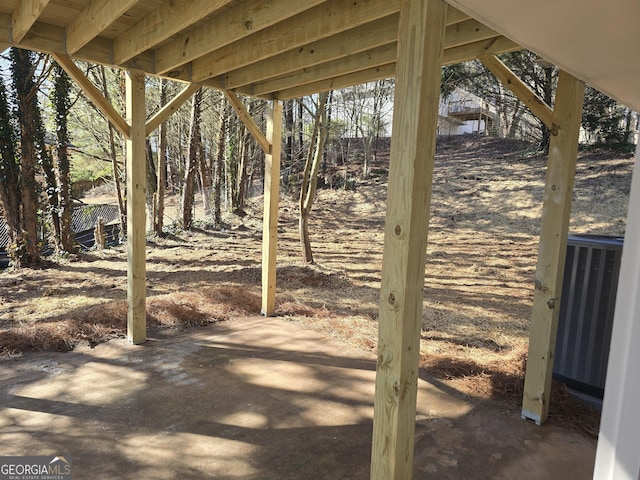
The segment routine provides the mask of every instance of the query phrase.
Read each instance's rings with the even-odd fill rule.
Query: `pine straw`
[[[508,359],[480,364],[472,360],[446,356],[421,355],[420,368],[425,375],[446,381],[449,385],[466,394],[475,398],[492,399],[511,409],[520,409],[524,388],[524,380],[526,364],[526,350],[521,349]],[[553,381],[552,386],[549,418],[569,428],[579,430],[594,438],[598,437],[600,421],[600,412],[571,394],[564,384]]]
[[[92,346],[126,335],[127,321],[127,305],[125,300],[110,302],[94,306],[75,313],[57,316],[41,321],[28,323],[24,322],[10,327],[0,332],[0,357],[19,355],[27,351],[71,351],[79,344],[86,343]],[[205,288],[192,291],[147,298],[147,324],[150,330],[173,328],[184,329],[199,327],[224,321],[234,317],[259,315],[261,307],[261,300],[259,296],[241,287],[235,286],[222,286]],[[325,314],[325,311],[312,308],[294,301],[282,301],[277,305],[280,313],[304,317]]]

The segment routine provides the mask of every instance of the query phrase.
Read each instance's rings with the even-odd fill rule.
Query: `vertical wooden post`
[[[146,221],[145,198],[146,181],[145,124],[145,76],[143,72],[136,70],[129,70],[126,77],[126,98],[127,120],[130,126],[130,137],[126,142],[126,167],[127,177],[126,181],[127,201],[127,259],[128,301],[127,334],[129,342],[136,344],[146,341]]]
[[[265,155],[264,207],[263,228],[262,275],[262,314],[269,317],[275,313],[276,270],[277,237],[280,171],[282,107],[278,101],[274,100],[268,114],[266,136],[270,146],[270,153]]]
[[[550,142],[536,273],[528,356],[523,399],[522,417],[530,419],[539,425],[545,422],[548,415],[552,375],[564,268],[570,211],[575,173],[579,133],[585,88],[585,84],[562,70],[559,77],[552,123],[557,127],[557,134],[553,135]]]
[[[371,478],[382,480],[408,479],[412,477],[420,332],[422,321],[426,247],[437,124],[446,5],[442,0],[403,0],[401,4],[390,168],[383,258],[377,366],[371,466]]]
[[[629,201],[629,206],[617,295],[606,381],[604,399],[593,479],[602,480],[635,480],[640,478],[640,457],[637,452],[640,441],[640,416],[637,409],[640,404],[640,378],[637,368],[640,363],[640,321],[640,303],[638,299],[640,288],[640,143],[636,150],[636,159]]]

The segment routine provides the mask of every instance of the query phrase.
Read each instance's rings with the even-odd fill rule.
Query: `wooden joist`
[[[340,0],[329,0],[294,17],[255,33],[229,45],[222,47],[192,62],[192,80],[197,81],[226,73],[303,46],[327,37],[399,12],[399,0],[368,0],[363,2],[353,3]]]
[[[47,6],[51,0],[24,0],[19,2],[18,2],[11,16],[11,37],[12,42],[20,42],[30,30],[42,12]]]
[[[57,53],[63,55],[66,50],[65,29],[61,27],[41,22],[34,23],[30,31],[19,43],[11,40],[11,16],[0,13],[0,43],[7,43],[11,46],[52,54]],[[72,58],[100,64],[113,65],[112,58],[112,41],[98,36],[75,53]],[[153,74],[155,71],[153,54],[145,52],[129,62],[118,66],[126,68],[131,67]]]
[[[91,0],[65,27],[40,22],[34,16],[30,29],[20,42],[20,47],[50,53],[70,54],[76,59],[144,71],[149,74],[214,88],[267,98],[288,98],[296,92],[306,94],[381,78],[381,71],[388,72],[395,61],[391,54],[397,39],[398,14],[401,0],[362,0],[346,3],[340,0],[307,0],[299,2],[279,0],[266,4],[258,0],[235,2],[228,0],[178,0],[167,2],[137,18],[127,29],[113,38],[101,35],[108,27],[110,35],[118,22],[128,15],[135,19],[134,0]],[[497,33],[450,6],[445,39],[445,58],[471,58],[484,53],[501,53],[501,48],[489,48],[506,40]],[[14,46],[11,35],[12,15],[0,14],[0,41]],[[120,131],[127,128],[120,124]]]
[[[393,63],[378,65],[379,61],[388,60],[390,53],[390,49],[397,48],[395,42],[361,54],[348,57],[341,61],[336,61],[303,70],[271,80],[242,88],[238,90],[249,95],[266,96],[272,93],[275,98],[282,100],[300,97],[314,93],[342,88],[366,82],[395,76],[395,52]],[[449,65],[474,59],[485,53],[499,54],[522,49],[518,44],[504,37],[498,37],[475,42],[467,45],[444,49],[443,60],[443,65]],[[369,58],[368,62],[361,60]]]
[[[391,153],[383,258],[377,368],[371,465],[371,480],[398,480],[412,478],[420,333],[422,325],[423,289],[425,273],[426,243],[438,117],[439,91],[447,5],[441,0],[404,0],[402,6],[398,38],[398,52]]]
[[[134,344],[143,343],[146,339],[146,221],[145,194],[146,190],[145,109],[145,75],[142,71],[128,70],[126,78],[126,97],[127,119],[131,126],[130,138],[126,142],[126,157],[127,221],[127,296],[128,304],[127,327],[127,339]]]
[[[262,260],[262,306],[261,313],[266,316],[272,316],[275,312],[276,275],[279,191],[282,117],[282,105],[274,99],[268,112],[266,138],[270,145],[270,153],[265,155],[264,202],[263,231]]]
[[[557,126],[557,133],[551,137],[543,206],[531,323],[529,347],[523,399],[522,416],[540,425],[546,421],[549,409],[552,374],[562,287],[570,211],[577,158],[578,141],[585,87],[584,83],[561,70],[559,77],[552,122]]]
[[[489,54],[496,55],[523,49],[520,45],[507,38],[502,36],[498,36],[483,40],[476,41],[466,44],[445,49],[443,57],[443,65],[451,65],[467,61],[473,60],[484,54]]]
[[[285,100],[302,97],[314,93],[349,87],[367,82],[388,78],[395,76],[397,66],[393,63],[356,72],[327,80],[323,80],[293,87],[274,93],[273,96],[281,100]]]
[[[394,42],[397,36],[398,15],[394,14],[380,19],[311,43],[294,50],[290,50],[270,58],[227,73],[225,77],[225,88],[235,88],[306,68],[352,55],[383,45]]]
[[[265,154],[271,154],[272,146],[270,142],[262,132],[259,127],[246,109],[242,102],[235,93],[227,90],[223,93],[245,126],[250,132]]]
[[[137,0],[92,0],[87,7],[70,22],[65,31],[66,37],[66,53],[71,54],[76,52],[110,25],[134,5],[137,3]]]
[[[232,0],[175,0],[165,3],[159,8],[155,10],[113,40],[114,63],[121,64],[141,53],[156,46],[167,38],[178,33],[183,29],[207,16],[207,15],[228,4]]]
[[[374,62],[381,65],[387,62],[377,58],[373,53],[367,56],[366,52],[374,52],[377,47],[388,46],[383,52],[388,52],[389,45],[395,44],[398,34],[398,16],[393,14],[374,21],[291,50],[227,73],[225,77],[225,88],[233,89],[275,78],[285,74],[310,69],[316,66],[327,65],[358,54],[363,64],[356,70],[366,70],[376,66]],[[447,26],[444,44],[445,48],[454,48],[470,42],[476,42],[498,37],[496,32],[474,20],[467,20]],[[352,64],[355,60],[349,60]]]
[[[216,49],[245,37],[250,33],[258,31],[321,3],[322,0],[283,0],[275,2],[265,2],[261,0],[248,0],[240,3],[235,7],[226,11],[203,24],[162,46],[155,51],[157,73],[166,73],[185,63],[189,62]]]
[[[343,76],[395,62],[398,45],[394,42],[377,48],[373,50],[347,56],[342,60],[306,68],[272,79],[252,85],[247,88],[252,94],[260,96],[316,82]]]

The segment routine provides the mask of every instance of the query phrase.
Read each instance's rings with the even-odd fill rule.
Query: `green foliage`
[[[70,171],[72,182],[94,181],[104,178],[110,178],[112,175],[112,171],[111,164],[102,159],[98,159],[92,156],[76,152],[74,153]]]
[[[593,88],[588,86],[585,93],[585,101],[582,119],[582,126],[593,138],[596,144],[603,144],[609,146],[618,146],[627,144],[631,133],[629,129],[625,127],[625,119],[628,113],[627,109],[613,99]]]
[[[66,73],[57,63],[53,70],[54,83],[54,87],[51,93],[51,100],[54,106],[55,112],[55,122],[56,128],[57,146],[66,145],[67,147],[71,139],[68,129],[67,117],[71,106],[70,91],[71,93],[71,83],[70,79]],[[68,162],[59,165],[61,169],[69,170],[68,158],[60,159],[61,162]]]
[[[6,88],[4,82],[0,80],[0,189],[3,182],[16,182],[18,178],[18,165],[16,155],[16,146],[15,123],[11,115]]]

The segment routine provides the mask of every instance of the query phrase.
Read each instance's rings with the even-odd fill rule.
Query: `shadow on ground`
[[[68,353],[31,354],[28,358],[6,359],[0,363],[0,441],[5,455],[62,454],[73,459],[75,478],[234,479],[369,479],[375,365],[373,357],[279,319],[244,318],[196,330],[158,335],[141,346],[129,346],[121,340]],[[595,442],[554,426],[536,427],[507,410],[486,401],[470,401],[437,379],[427,378],[419,381],[414,478],[462,479],[489,478],[588,478],[593,461]]]

